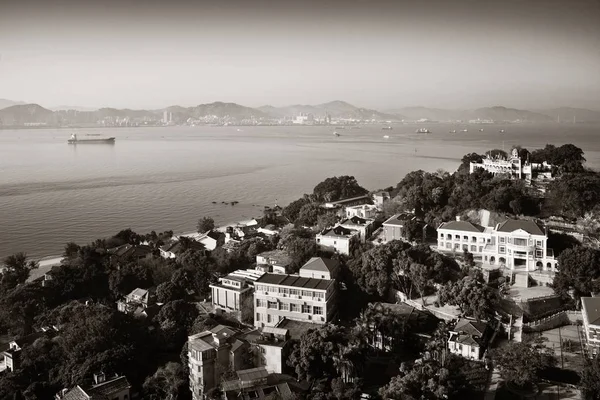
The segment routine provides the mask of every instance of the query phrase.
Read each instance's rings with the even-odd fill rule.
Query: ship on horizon
[[[114,137],[104,138],[93,138],[79,139],[76,134],[72,134],[70,138],[69,140],[68,138],[68,144],[113,144],[115,143],[115,139]]]

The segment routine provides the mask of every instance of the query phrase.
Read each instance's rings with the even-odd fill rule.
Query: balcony
[[[505,246],[509,249],[510,249],[514,251],[525,252],[534,252],[535,250],[535,246],[526,244],[527,245],[520,245],[512,243],[506,243]]]

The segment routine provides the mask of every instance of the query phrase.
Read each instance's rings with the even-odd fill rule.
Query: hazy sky
[[[457,108],[499,105],[534,108],[538,107],[575,106],[600,109],[600,0],[430,0],[266,1],[254,0],[144,1],[120,0],[116,1],[0,0],[0,98],[36,102],[48,107],[61,105],[141,108],[160,107],[176,104],[188,106],[215,101],[230,101],[250,106],[319,103],[339,99],[361,106],[383,109],[416,105]]]

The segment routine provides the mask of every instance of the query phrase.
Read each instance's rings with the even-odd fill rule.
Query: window
[[[311,312],[311,306],[309,305],[302,305],[302,313],[306,313],[310,314]]]
[[[263,299],[257,299],[256,302],[256,306],[259,307],[266,307],[266,301]]]
[[[471,252],[476,252],[477,250],[477,246],[473,245],[471,245]]]
[[[280,310],[289,311],[290,306],[289,303],[280,303]]]
[[[540,240],[536,240],[536,246],[538,247],[542,247],[542,241]]]
[[[313,308],[313,314],[318,315],[323,315],[323,307],[315,306]]]
[[[451,249],[452,246],[451,243],[447,242],[446,244],[446,248],[449,249]]]
[[[469,239],[469,237],[467,236],[463,236],[463,241],[468,241]]]
[[[455,240],[460,240],[460,235],[455,235]]]
[[[266,353],[266,349],[265,348],[261,346],[260,349],[261,354],[265,354]]]
[[[463,250],[468,251],[468,245],[464,244],[462,247]]]
[[[542,250],[536,250],[536,258],[540,258],[543,257],[543,253]]]
[[[325,293],[317,291],[314,292],[314,297],[318,298],[322,298],[321,299],[325,297]]]
[[[288,288],[279,288],[279,293],[281,294],[285,294],[286,296],[289,292]]]
[[[450,240],[452,239],[452,235],[451,234],[447,234],[447,239]]]
[[[472,244],[473,243],[476,243],[477,241],[477,239],[474,235],[471,239]]]
[[[505,243],[506,239],[505,237],[499,237],[499,243]]]
[[[456,248],[454,249],[458,249],[456,250],[460,249],[460,244],[456,243],[454,247]]]
[[[291,303],[290,306],[290,311],[294,312],[298,312],[299,310],[299,305],[297,304]]]
[[[302,292],[302,296],[313,297],[312,294],[314,293],[311,291],[307,291],[303,290]]]
[[[505,248],[504,246],[500,246],[499,249],[499,253],[505,253]]]
[[[256,321],[260,321],[260,313],[256,313]]]
[[[294,295],[296,296],[300,295],[300,290],[296,289],[290,289],[289,291],[290,295]]]
[[[272,309],[279,309],[278,304],[277,302],[272,301],[268,301],[267,306],[267,308]]]
[[[440,233],[439,236],[440,239],[444,239],[444,234],[442,233]]]
[[[270,323],[271,323],[271,315],[269,314],[267,314],[267,322]]]

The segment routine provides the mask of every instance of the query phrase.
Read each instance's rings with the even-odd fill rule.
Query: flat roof
[[[309,289],[326,290],[335,281],[330,280],[311,278],[306,278],[295,275],[278,274],[266,273],[256,281],[256,283],[269,284],[292,287],[304,288]]]

